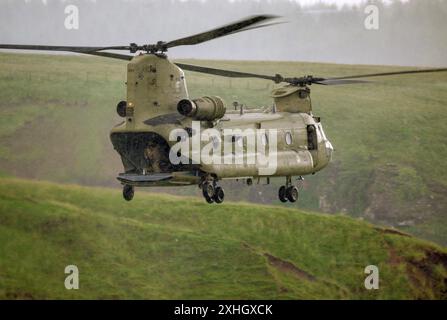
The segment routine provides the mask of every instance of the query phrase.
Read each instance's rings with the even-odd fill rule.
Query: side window
[[[308,144],[308,150],[317,150],[318,145],[316,128],[315,127],[314,125],[309,125],[307,126]]]
[[[293,141],[291,132],[286,132],[285,137],[285,141],[287,145],[291,145]]]
[[[212,141],[213,149],[216,151],[220,147],[221,143],[220,137],[214,136],[213,135],[211,139]]]
[[[261,142],[263,146],[266,146],[268,142],[267,134],[265,133],[264,132],[261,136]]]
[[[239,136],[232,136],[232,142],[236,144],[240,147],[243,147],[244,145],[243,137],[238,135]]]

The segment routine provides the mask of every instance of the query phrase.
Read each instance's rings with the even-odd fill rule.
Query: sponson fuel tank
[[[310,152],[305,150],[299,151],[290,150],[286,151],[280,151],[273,154],[266,154],[264,161],[259,160],[260,158],[256,157],[256,162],[253,164],[247,164],[246,155],[241,164],[236,164],[239,162],[233,158],[233,164],[229,160],[226,165],[223,158],[221,164],[216,164],[202,165],[202,169],[207,172],[213,172],[219,177],[254,177],[266,175],[271,176],[303,175],[312,172],[314,165],[312,156]],[[268,166],[265,161],[266,159],[268,162]]]

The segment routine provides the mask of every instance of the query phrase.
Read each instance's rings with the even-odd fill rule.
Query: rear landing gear
[[[202,193],[206,201],[211,204],[212,203],[214,202],[214,198],[215,190],[213,183],[207,182],[205,182],[202,186]]]
[[[201,187],[202,189],[202,193],[207,203],[214,203],[214,202],[218,204],[222,203],[224,200],[225,195],[223,187],[217,186],[215,181],[208,181],[203,183]]]
[[[298,188],[295,186],[291,184],[291,177],[287,177],[286,180],[286,185],[281,186],[279,189],[278,196],[280,201],[284,203],[288,201],[292,203],[295,203],[298,199],[299,195]]]
[[[134,195],[134,187],[129,185],[124,185],[123,188],[123,198],[127,201],[131,201],[133,199]]]

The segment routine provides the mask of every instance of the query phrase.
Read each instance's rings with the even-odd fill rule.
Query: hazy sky
[[[344,5],[360,5],[368,1],[369,0],[295,0],[295,1],[304,6],[311,6],[320,3],[328,4],[332,5],[334,4],[340,7]],[[410,0],[383,0],[384,3],[390,3],[394,1],[406,2]],[[44,4],[48,4],[48,0],[41,0]],[[236,2],[240,0],[238,0],[230,0],[230,2]],[[32,0],[25,0],[26,2],[30,2]],[[189,0],[182,0],[180,1],[186,2]],[[259,1],[257,0],[250,0],[254,2]],[[90,1],[94,2],[97,0],[92,0]],[[207,0],[203,0],[201,1],[205,1]],[[272,2],[275,0],[271,0]]]
[[[314,5],[320,3],[330,4],[334,4],[338,6],[349,5],[359,5],[364,3],[368,0],[294,0],[296,1],[302,5]],[[392,0],[385,0],[387,1],[383,1],[386,3],[392,2]],[[400,0],[398,1],[405,2],[409,0],[407,0]]]
[[[383,1],[390,5],[382,6],[380,0],[294,0],[307,7],[303,9],[291,0],[208,0],[69,0],[32,0],[26,1],[0,0],[0,43],[55,45],[76,45],[95,46],[126,45],[132,42],[141,44],[154,43],[159,40],[168,41],[200,32],[255,14],[264,13],[281,15],[289,23],[237,34],[193,46],[185,46],[172,49],[169,53],[170,58],[181,58],[315,61],[360,64],[379,64],[437,66],[447,66],[447,38],[444,33],[447,28],[447,0],[409,0]],[[72,2],[79,6],[79,29],[69,30],[64,27],[66,16],[63,9]],[[379,7],[377,29],[367,29],[365,25],[369,13],[365,12],[366,2],[374,1]],[[340,10],[322,6],[321,3],[339,6]],[[343,5],[356,6],[344,9]]]

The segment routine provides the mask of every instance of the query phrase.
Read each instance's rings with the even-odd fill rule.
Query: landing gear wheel
[[[134,187],[129,185],[124,185],[123,190],[123,198],[127,201],[131,201],[133,199],[134,195]]]
[[[296,202],[298,199],[298,188],[295,186],[291,186],[286,189],[286,195],[288,200],[292,203]]]
[[[215,187],[214,201],[218,204],[222,203],[224,200],[224,195],[225,197],[224,190],[222,187],[217,187],[216,189]]]
[[[278,193],[279,200],[284,203],[288,201],[288,199],[286,193],[286,186],[281,186]]]
[[[209,183],[207,182],[202,185],[202,193],[204,197],[208,203],[213,203],[214,201],[215,189],[212,183]]]
[[[214,198],[210,198],[206,196],[205,195],[205,199],[207,203],[212,204],[214,202]]]

